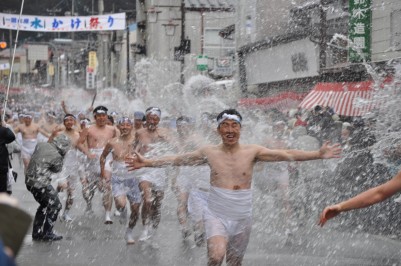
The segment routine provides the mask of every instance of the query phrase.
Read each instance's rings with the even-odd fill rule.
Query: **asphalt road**
[[[85,205],[81,195],[81,187],[79,187],[71,214],[75,219],[69,223],[57,222],[55,228],[58,233],[64,236],[63,240],[51,243],[33,242],[29,231],[25,239],[24,244],[17,258],[17,263],[22,266],[43,265],[152,265],[206,265],[206,247],[195,247],[192,235],[188,240],[182,240],[176,216],[176,199],[169,189],[164,200],[161,224],[152,241],[127,246],[124,239],[125,227],[118,223],[118,218],[114,217],[114,225],[103,225],[104,212],[101,203],[101,197],[98,191],[94,198],[94,215],[90,217],[84,215]],[[282,266],[345,265],[370,265],[375,266],[394,265],[401,265],[401,242],[386,237],[359,233],[352,234],[334,230],[332,226],[328,225],[320,229],[312,219],[293,230],[291,239],[286,235],[282,220],[277,217],[272,199],[267,195],[262,195],[255,189],[254,194],[254,224],[250,242],[242,265],[269,265]],[[38,205],[24,185],[24,177],[18,160],[14,158],[14,168],[18,171],[19,175],[17,183],[14,187],[14,196],[19,199],[21,207],[33,215]],[[135,237],[138,238],[143,226],[139,223],[134,230]],[[61,192],[60,197],[64,204],[65,195]]]

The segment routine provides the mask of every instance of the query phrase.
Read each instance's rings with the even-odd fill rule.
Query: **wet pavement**
[[[173,265],[206,265],[206,247],[195,247],[192,234],[188,240],[182,240],[176,216],[176,199],[169,189],[163,203],[162,221],[152,241],[127,246],[124,240],[125,227],[118,222],[118,217],[113,217],[114,225],[103,225],[104,211],[101,205],[101,197],[98,191],[93,199],[94,209],[94,215],[88,216],[84,215],[85,205],[81,195],[81,189],[79,185],[71,214],[74,218],[73,222],[67,223],[58,221],[55,227],[56,232],[64,236],[63,240],[52,243],[33,242],[29,231],[24,244],[17,259],[17,263],[22,266],[43,265]],[[285,233],[280,220],[274,214],[274,205],[269,197],[261,197],[256,189],[254,195],[255,200],[254,209],[254,226],[247,252],[242,265],[280,265],[284,266],[343,265],[366,265],[379,266],[390,265],[394,266],[401,265],[401,242],[387,237],[360,233],[351,234],[334,230],[330,223],[323,228],[318,227],[313,219],[294,230],[289,238]],[[18,161],[14,159],[14,168],[18,171],[19,175],[17,183],[14,187],[14,196],[19,199],[21,207],[33,215],[38,205],[25,187],[23,173]],[[134,229],[135,239],[139,237],[142,227],[140,223]],[[61,192],[60,197],[64,205],[65,199],[65,194]],[[317,212],[311,215],[317,216]],[[340,222],[336,220],[332,224]]]

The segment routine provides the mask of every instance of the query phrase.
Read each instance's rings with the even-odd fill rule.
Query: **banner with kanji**
[[[55,17],[51,16],[42,16],[22,15],[20,19],[18,14],[10,14],[0,13],[0,29],[6,29],[17,30],[19,21],[19,29],[22,31],[54,32],[68,32],[91,31],[125,30],[126,26],[126,17],[125,13],[120,13],[103,15],[85,16],[59,16]]]
[[[354,63],[359,62],[372,60],[371,59],[371,0],[349,0],[349,11],[350,15],[349,32],[349,38],[350,42],[349,47],[349,61]]]

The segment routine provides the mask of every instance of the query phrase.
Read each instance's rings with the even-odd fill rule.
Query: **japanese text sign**
[[[58,17],[42,16],[22,15],[19,20],[19,15],[0,13],[0,29],[6,29],[17,30],[19,25],[19,29],[23,31],[55,32],[67,32],[90,31],[124,30],[126,26],[125,23],[125,13],[120,13],[103,15],[89,16],[62,16]]]
[[[362,62],[364,58],[367,62],[371,60],[371,0],[349,0],[350,23],[349,24],[349,37],[350,41],[349,50],[349,62]]]

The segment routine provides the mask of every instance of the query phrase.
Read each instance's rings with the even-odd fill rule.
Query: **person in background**
[[[71,147],[71,141],[66,135],[62,134],[53,139],[51,143],[44,142],[38,143],[26,171],[25,182],[27,188],[32,194],[35,199],[40,205],[37,209],[33,224],[32,239],[35,241],[55,241],[60,240],[64,237],[54,234],[53,230],[54,224],[62,207],[58,194],[51,184],[51,178],[52,174],[61,172],[65,155]]]
[[[14,141],[16,137],[10,128],[6,127],[6,124],[2,122],[2,119],[0,115],[0,123],[1,121],[0,130],[0,192],[7,192],[8,177],[9,163],[9,153],[6,144],[8,144]],[[10,191],[9,194],[11,194]]]
[[[134,131],[136,131],[142,128],[143,128],[145,119],[145,115],[144,113],[140,111],[136,111],[135,113],[134,111]]]

